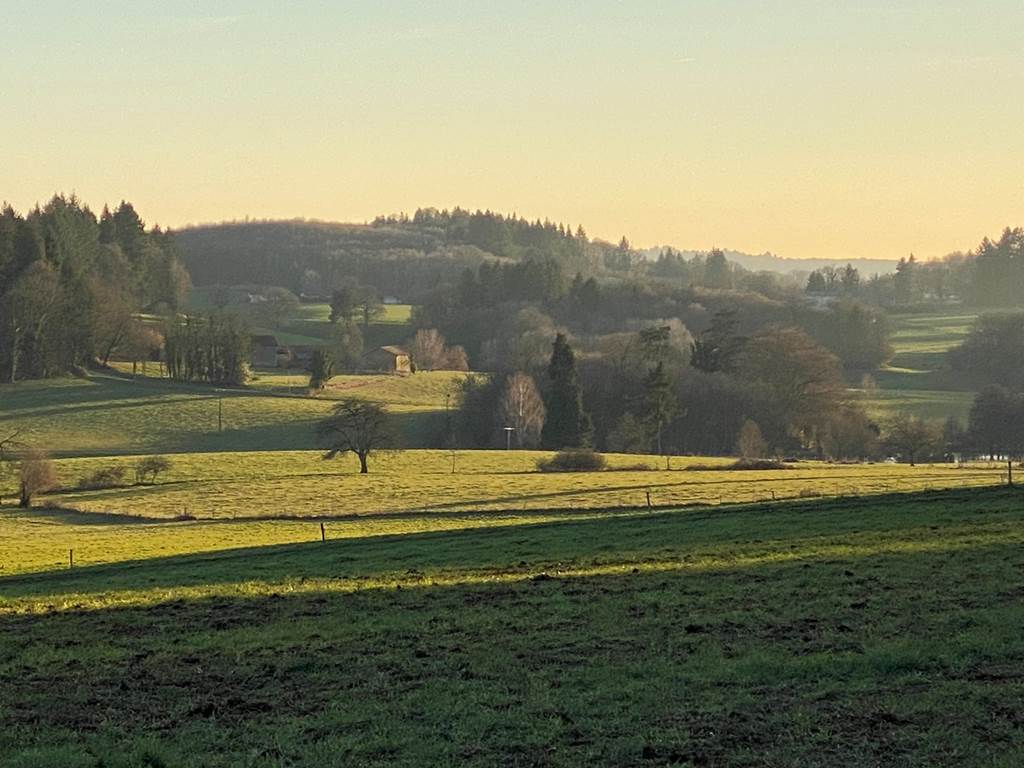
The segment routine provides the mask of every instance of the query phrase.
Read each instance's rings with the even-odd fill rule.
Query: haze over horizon
[[[1024,74],[1024,6],[1009,2],[816,3],[614,2],[516,4],[406,2],[385,10],[351,2],[282,7],[270,2],[172,3],[47,3],[5,8],[11,36],[0,58],[6,91],[5,151],[0,196],[22,211],[58,192],[74,193],[93,206],[130,199],[150,222],[172,227],[248,217],[360,221],[421,206],[483,208],[583,225],[590,235],[614,241],[624,234],[637,248],[666,243],[685,248],[719,247],[798,258],[936,258],[1024,221],[1024,149],[1015,135],[1024,107],[1007,95]]]

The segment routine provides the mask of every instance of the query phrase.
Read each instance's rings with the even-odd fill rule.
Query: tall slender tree
[[[592,421],[583,406],[580,386],[577,377],[575,355],[565,335],[558,333],[554,342],[548,373],[550,384],[545,402],[547,417],[542,432],[542,444],[545,448],[553,449],[589,447],[592,435]]]

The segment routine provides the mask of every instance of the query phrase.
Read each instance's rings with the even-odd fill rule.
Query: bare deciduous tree
[[[46,453],[37,449],[29,449],[22,456],[20,462],[19,505],[26,508],[30,506],[32,499],[36,494],[47,491],[56,485],[56,473],[52,462]]]
[[[507,377],[500,401],[500,414],[505,426],[513,427],[517,447],[535,447],[539,442],[546,415],[544,404],[533,378],[526,374],[518,372]]]
[[[447,361],[446,357],[445,338],[435,329],[420,329],[416,333],[409,347],[409,351],[417,370],[428,371],[443,369]]]
[[[377,403],[349,398],[339,401],[334,407],[331,415],[319,423],[317,428],[318,436],[326,445],[325,459],[331,459],[342,453],[353,452],[360,460],[360,473],[368,473],[367,458],[376,451],[387,446],[392,438],[391,425],[385,408]]]
[[[763,436],[760,428],[756,422],[747,419],[742,426],[738,436],[736,451],[742,459],[763,459],[768,455],[769,447]]]

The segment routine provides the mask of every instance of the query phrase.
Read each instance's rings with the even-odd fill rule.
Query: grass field
[[[888,366],[874,374],[875,388],[871,390],[855,389],[874,418],[885,420],[900,411],[929,419],[944,420],[952,416],[965,424],[979,382],[964,373],[950,370],[946,362],[946,353],[964,340],[977,318],[977,314],[953,311],[947,314],[892,315],[894,357]]]
[[[11,768],[159,766],[740,766],[1018,766],[1024,763],[1024,531],[1020,491],[997,489],[659,512],[481,529],[411,533],[176,557],[0,580],[0,761]]]
[[[0,386],[0,431],[23,429],[22,442],[39,445],[56,454],[71,455],[176,452],[310,449],[316,446],[313,424],[328,413],[332,399],[343,396],[371,398],[382,402],[398,419],[400,431],[409,445],[422,444],[432,436],[443,417],[445,393],[456,388],[464,374],[448,372],[427,372],[408,377],[376,376],[339,376],[332,380],[329,391],[315,398],[304,395],[308,377],[263,372],[248,388],[218,390],[149,377],[94,376],[87,379],[59,379]],[[219,415],[223,430],[218,431]]]
[[[671,471],[657,457],[608,456],[612,470],[599,473],[539,473],[536,460],[548,456],[540,452],[460,451],[455,454],[456,473],[451,472],[452,456],[449,452],[416,450],[387,453],[371,460],[371,474],[359,475],[354,458],[325,461],[317,452],[276,452],[181,454],[173,457],[174,467],[155,484],[106,489],[58,491],[37,499],[41,509],[0,508],[0,575],[66,565],[71,548],[79,565],[238,547],[306,541],[320,536],[319,522],[323,520],[332,538],[364,537],[408,532],[542,522],[564,518],[634,513],[649,503],[656,508],[721,505],[808,497],[879,494],[927,489],[987,486],[1001,483],[1003,468],[982,466],[832,465],[810,462],[777,471],[686,471],[688,463],[727,465],[728,460],[674,458]],[[66,488],[100,468],[124,465],[132,479],[132,457],[62,459],[56,463],[60,480]],[[13,479],[8,479],[5,497],[13,502]]]

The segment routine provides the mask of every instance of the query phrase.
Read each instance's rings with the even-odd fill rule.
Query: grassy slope
[[[876,390],[868,392],[856,390],[862,395],[869,410],[876,418],[885,418],[897,412],[906,412],[926,418],[943,420],[952,416],[965,423],[977,386],[969,376],[949,370],[945,360],[945,353],[965,339],[977,316],[970,313],[945,314],[893,315],[894,334],[892,339],[895,355],[889,366],[875,375]]]
[[[408,377],[366,376],[341,376],[331,381],[331,389],[323,396],[313,398],[302,395],[307,378],[273,373],[263,374],[248,388],[218,391],[210,387],[177,383],[155,378],[140,377],[135,379],[114,376],[23,382],[13,385],[0,385],[0,431],[24,428],[23,441],[42,446],[56,454],[75,455],[131,453],[308,449],[316,446],[312,425],[331,409],[330,399],[342,396],[366,397],[384,402],[400,421],[400,429],[412,446],[428,439],[444,408],[444,392],[457,386],[461,373],[431,372]],[[223,432],[218,433],[218,397],[223,396]]]
[[[333,542],[97,568],[45,576],[0,579],[0,753],[6,766],[142,766],[540,765],[1016,766],[1024,762],[1024,635],[1024,546],[1020,492],[1003,490],[663,514]]]

